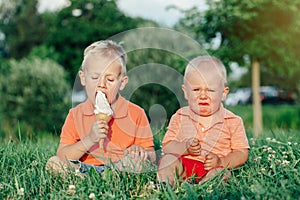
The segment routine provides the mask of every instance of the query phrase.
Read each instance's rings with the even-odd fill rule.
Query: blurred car
[[[251,88],[241,88],[237,89],[231,93],[228,94],[226,99],[225,101],[225,105],[234,106],[240,104],[245,104],[249,103],[250,98],[252,93]]]
[[[293,98],[292,100],[291,95],[283,90],[279,90],[274,86],[261,86],[260,89],[260,99],[263,105],[264,104],[281,104],[290,103],[288,104],[294,103]],[[240,89],[237,89],[233,92],[228,94],[226,99],[224,103],[229,106],[234,106],[240,104],[245,104],[252,103],[252,92],[251,88],[238,88]]]
[[[263,86],[261,87],[260,88],[260,99],[262,103],[267,103],[272,104],[276,103],[279,99],[278,100],[279,96],[279,93],[276,87],[272,86]],[[250,102],[252,101],[252,97],[251,96],[251,100]]]

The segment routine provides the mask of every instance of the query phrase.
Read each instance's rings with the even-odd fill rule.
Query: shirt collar
[[[116,107],[114,111],[114,118],[123,118],[123,117],[127,116],[128,113],[129,101],[127,100],[119,94],[118,97],[116,104]]]
[[[82,103],[81,107],[82,111],[83,114],[89,116],[94,115],[94,106],[90,100],[88,98],[86,101]]]

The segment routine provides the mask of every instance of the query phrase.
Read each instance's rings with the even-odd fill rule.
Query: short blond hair
[[[84,69],[85,61],[89,55],[92,55],[101,57],[105,57],[115,59],[119,59],[119,62],[121,66],[121,69],[124,75],[126,74],[126,66],[127,58],[126,53],[123,47],[115,42],[111,40],[102,40],[95,42],[88,46],[84,51],[84,58],[82,64],[82,69]]]
[[[223,63],[217,58],[213,56],[198,56],[190,61],[187,66],[185,70],[184,77],[185,80],[187,75],[191,70],[199,70],[201,73],[201,65],[202,67],[204,63],[205,64],[215,68],[215,71],[220,77],[224,83],[225,87],[227,84],[227,74],[226,69]]]

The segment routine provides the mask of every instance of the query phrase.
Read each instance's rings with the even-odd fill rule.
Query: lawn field
[[[278,126],[279,127],[268,128],[257,138],[253,138],[250,133],[248,137],[251,148],[249,152],[249,159],[245,165],[231,171],[231,175],[229,179],[226,183],[220,180],[223,173],[209,181],[199,185],[192,185],[185,182],[179,183],[173,188],[167,187],[155,187],[156,175],[156,170],[138,174],[106,170],[101,177],[92,170],[85,178],[78,177],[75,173],[63,178],[57,175],[51,174],[45,171],[45,163],[50,156],[54,155],[59,141],[58,137],[50,134],[42,134],[33,138],[35,139],[22,138],[22,130],[20,130],[19,137],[12,139],[5,139],[0,145],[0,199],[171,199],[266,199],[300,199],[300,130]],[[156,148],[159,148],[159,138],[164,134],[164,130],[156,134]],[[296,111],[293,115],[295,121],[297,116]],[[248,121],[244,122],[247,126]]]

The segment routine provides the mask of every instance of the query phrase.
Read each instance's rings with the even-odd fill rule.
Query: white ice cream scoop
[[[96,115],[100,113],[105,114],[109,116],[112,116],[113,114],[113,112],[109,104],[105,95],[102,91],[98,90],[96,94],[95,107],[94,113],[96,114]]]

